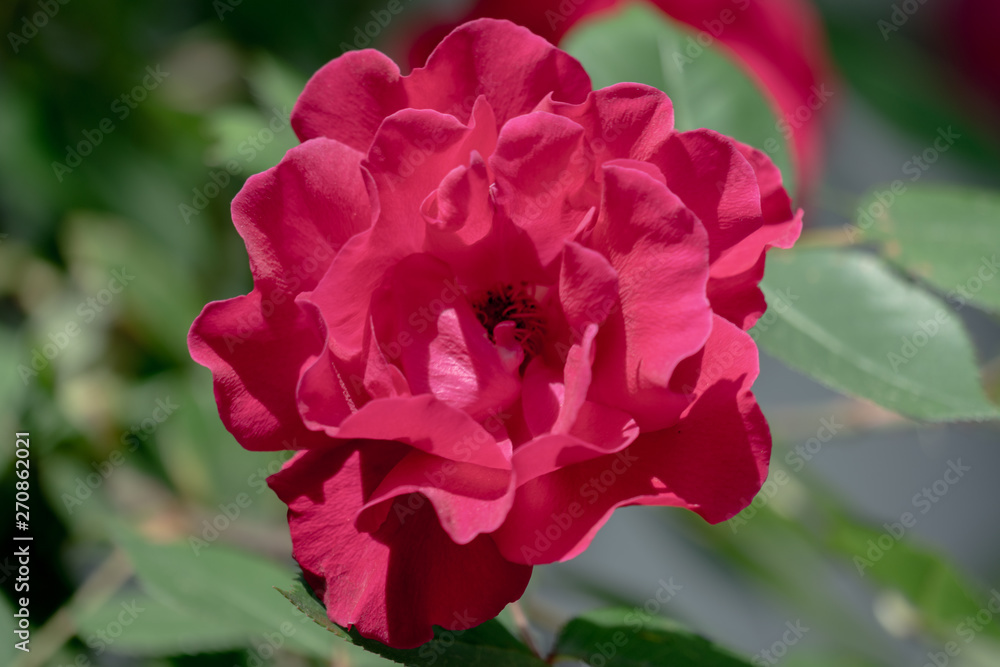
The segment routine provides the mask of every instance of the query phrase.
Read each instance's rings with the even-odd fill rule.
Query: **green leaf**
[[[296,581],[287,591],[278,587],[277,591],[287,598],[297,609],[310,618],[317,624],[341,638],[351,639],[348,631],[330,620],[322,603],[313,596],[301,582]]]
[[[79,638],[89,645],[100,645],[101,641],[111,640],[107,647],[110,652],[136,656],[174,656],[242,649],[247,646],[250,652],[260,655],[269,653],[265,646],[272,647],[282,641],[273,633],[262,636],[234,621],[231,616],[210,615],[200,610],[176,607],[142,591],[120,593],[97,609],[75,613]],[[384,667],[390,663],[347,643],[340,643],[333,647],[332,653],[324,653],[320,658],[338,657],[330,664],[345,664],[354,667]],[[279,605],[283,604],[275,594]]]
[[[945,292],[954,303],[970,302],[1000,313],[1000,280],[996,280],[1000,267],[996,250],[1000,247],[1000,194],[977,189],[935,186],[911,186],[897,194],[887,187],[874,190],[863,202],[861,210],[872,217],[862,217],[857,223],[865,239],[879,242],[884,256],[894,263]]]
[[[434,664],[443,667],[463,667],[467,665],[489,665],[493,667],[541,667],[547,664],[531,654],[529,649],[509,633],[501,623],[494,619],[464,631],[449,631],[438,628],[434,639],[417,649],[395,649],[363,637],[354,630],[349,631],[331,622],[323,606],[299,581],[293,586],[280,591],[299,610],[314,620],[317,624],[338,636],[346,638],[368,651],[398,663],[414,667],[429,667]]]
[[[884,664],[877,663],[856,654],[844,655],[845,654],[833,655],[801,652],[784,658],[781,663],[782,667],[843,667],[846,663],[853,667],[884,667]]]
[[[700,128],[709,128],[765,151],[779,168],[789,192],[794,192],[793,171],[786,138],[771,106],[753,80],[728,55],[716,48],[714,42],[705,47],[695,38],[699,33],[671,19],[663,11],[644,3],[634,3],[604,19],[606,15],[581,22],[562,40],[561,47],[580,61],[590,75],[595,89],[626,81],[648,84],[668,93],[674,105],[676,128],[682,131]]]
[[[768,260],[766,275],[761,285],[770,308],[750,333],[763,349],[789,365],[839,391],[863,397],[904,415],[930,421],[980,420],[1000,418],[1000,410],[984,395],[972,345],[960,321],[942,300],[901,279],[877,258],[860,252],[823,249],[774,252]]]
[[[179,608],[141,591],[130,593],[120,593],[98,608],[75,614],[80,639],[89,645],[105,645],[111,651],[130,655],[161,656],[223,651],[241,648],[250,644],[252,631],[233,622],[229,616],[212,616],[197,610]]]
[[[292,575],[282,568],[268,561],[215,543],[199,548],[197,552],[188,544],[152,544],[126,530],[117,530],[117,540],[126,551],[144,588],[156,598],[187,612],[214,618],[226,618],[233,626],[243,628],[254,646],[277,633],[290,649],[326,660],[332,656],[335,648],[333,637],[313,625],[308,618],[289,609],[272,586],[290,587],[293,583]]]
[[[905,526],[899,521],[887,524],[897,534],[904,534],[899,540],[887,528],[880,530],[839,518],[832,527],[828,540],[830,550],[849,558],[859,574],[870,578],[881,587],[901,593],[916,609],[920,616],[921,624],[943,641],[953,639],[959,634],[969,618],[973,618],[995,598],[1000,602],[1000,592],[992,591],[990,600],[973,592],[977,590],[962,573],[960,568],[942,555],[913,543],[905,538]],[[994,624],[985,624],[982,630],[988,635],[1000,639],[1000,629]]]
[[[746,667],[749,662],[670,621],[661,617],[654,617],[626,608],[609,608],[588,613],[571,621],[561,632],[555,650],[556,655],[561,658],[576,658],[596,667],[605,665],[609,667],[660,667],[667,665],[674,667]]]

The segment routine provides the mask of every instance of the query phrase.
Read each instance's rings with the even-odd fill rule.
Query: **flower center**
[[[526,359],[542,351],[546,325],[542,308],[533,295],[534,289],[525,283],[517,285],[499,285],[482,293],[470,301],[479,321],[487,330],[491,342],[496,342],[494,336],[494,328],[503,322],[509,321],[515,324],[514,337],[524,350]]]

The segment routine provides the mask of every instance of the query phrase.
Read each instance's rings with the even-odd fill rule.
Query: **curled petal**
[[[495,110],[500,124],[530,111],[549,93],[562,102],[582,102],[591,90],[590,78],[577,61],[527,30],[506,21],[482,20],[460,25],[437,46],[424,67],[415,69],[409,76],[402,76],[397,66],[389,58],[374,50],[352,51],[330,62],[311,78],[293,110],[292,125],[301,140],[322,136],[336,139],[359,150],[365,150],[371,143],[383,120],[402,109],[431,109],[454,116],[463,122],[467,121],[476,99],[483,95]]]
[[[467,544],[458,545],[440,525],[432,506],[400,497],[406,511],[390,511],[374,534],[357,530],[354,518],[394,467],[408,455],[409,447],[394,442],[364,442],[334,449],[317,450],[295,457],[267,482],[287,506],[294,556],[302,567],[307,581],[324,603],[331,621],[356,628],[362,635],[399,648],[414,648],[432,639],[434,625],[456,631],[465,630],[496,616],[508,603],[522,596],[532,569],[502,558],[490,536],[480,535]]]
[[[548,465],[551,471],[521,485],[506,522],[493,536],[505,557],[515,562],[538,564],[571,559],[583,551],[616,508],[628,505],[665,505],[689,508],[714,524],[732,517],[749,504],[766,479],[771,447],[769,428],[751,392],[747,389],[757,371],[732,379],[720,380],[709,386],[671,428],[645,433],[614,454],[588,458],[574,465],[570,453]],[[538,454],[526,445],[515,452],[515,469],[545,468]],[[523,456],[533,459],[528,467],[518,459]],[[736,329],[719,317],[720,326]],[[557,449],[547,456],[559,455]]]
[[[604,166],[604,202],[590,244],[607,256],[619,279],[620,307],[615,309],[599,331],[591,399],[632,414],[644,431],[661,429],[676,420],[688,399],[667,388],[674,370],[681,361],[701,349],[711,330],[711,313],[705,291],[708,278],[708,238],[701,223],[670,190],[646,172],[617,165]]]
[[[546,266],[559,255],[565,242],[570,239],[596,201],[597,193],[585,189],[593,174],[593,165],[584,148],[582,128],[574,122],[548,113],[537,112],[511,120],[501,131],[496,151],[489,162],[496,175],[496,204],[500,212],[526,233],[532,241],[541,265]]]
[[[256,290],[249,295],[208,304],[192,325],[187,342],[193,359],[212,370],[216,401],[223,423],[241,445],[254,452],[322,446],[328,439],[307,429],[299,416],[295,400],[295,388],[299,380],[300,369],[322,350],[322,341],[311,318],[296,306],[287,302],[281,307],[262,308],[261,294]],[[262,357],[271,360],[269,365],[260,364]]]
[[[375,400],[369,403],[343,422],[336,434],[339,439],[391,440],[408,444],[421,451],[451,461],[471,463],[482,467],[509,470],[511,455],[510,441],[492,435],[503,436],[502,424],[499,420],[487,423],[489,430],[464,413],[426,395]]]
[[[416,511],[397,501],[409,501],[410,494],[418,494],[429,500],[437,515],[440,525],[456,544],[466,545],[480,535],[493,532],[502,524],[513,501],[514,477],[511,471],[446,460],[417,450],[410,453],[386,476],[359,513],[358,528],[367,532],[376,532],[393,511],[401,521]]]

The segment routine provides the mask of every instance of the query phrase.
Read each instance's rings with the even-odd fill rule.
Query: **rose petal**
[[[479,466],[504,470],[510,470],[511,448],[510,441],[505,439],[499,419],[486,422],[490,430],[472,419],[465,413],[427,395],[373,400],[343,421],[335,435],[341,439],[393,440],[406,443],[417,449],[444,459],[475,464]]]
[[[497,138],[497,125],[491,107],[482,96],[476,102],[468,126],[449,115],[431,110],[404,109],[385,121],[374,139],[364,164],[371,173],[381,202],[381,215],[376,227],[377,234],[388,236],[406,235],[416,247],[422,244],[425,224],[421,209],[426,198],[444,184],[442,182],[456,166],[468,163],[472,151],[489,156],[495,149]]]
[[[664,171],[668,184],[703,221],[709,233],[711,252],[711,274],[708,290],[713,310],[745,329],[749,329],[767,306],[757,286],[763,276],[765,252],[771,247],[791,247],[801,230],[801,212],[793,217],[787,195],[780,187],[780,175],[768,158],[761,153],[708,130],[701,130],[677,135],[665,144],[656,159]],[[705,182],[717,184],[715,188],[705,187]]]
[[[604,204],[590,244],[608,258],[618,275],[621,308],[612,312],[598,334],[591,399],[630,413],[645,431],[660,429],[676,420],[688,399],[666,389],[677,363],[701,349],[711,330],[711,314],[705,292],[708,275],[708,240],[703,226],[675,195],[647,173],[617,165],[604,166]]]
[[[320,139],[290,149],[276,167],[250,177],[232,203],[233,222],[245,241],[256,286],[278,304],[282,298],[312,289],[323,275],[337,251],[348,239],[372,225],[372,208],[366,184],[366,176],[361,168],[362,154],[336,141]]]
[[[762,218],[757,178],[751,165],[731,140],[711,130],[696,130],[672,135],[661,147],[652,160],[664,174],[668,186],[702,222],[708,232],[710,247],[710,260],[713,264],[730,249],[762,225]]]
[[[753,148],[734,142],[753,167],[759,181],[764,224],[744,239],[713,265],[708,291],[714,311],[748,331],[766,310],[767,304],[758,286],[764,275],[766,252],[772,248],[791,248],[801,233],[803,213],[801,209],[793,214],[790,199],[782,186],[780,173],[767,156]]]
[[[744,354],[754,345],[747,335],[721,318],[716,318],[711,353],[728,341],[741,340],[741,362],[709,384],[707,375],[703,380],[705,387],[677,424],[667,429],[644,434],[620,452],[568,465],[556,459],[551,471],[520,486],[507,520],[493,536],[505,557],[515,562],[537,564],[571,559],[586,549],[595,534],[617,507],[636,504],[677,506],[691,509],[713,524],[732,517],[749,504],[766,478],[771,445],[768,427],[749,388],[757,374],[756,356]],[[544,469],[537,458],[530,467],[519,459],[534,453],[526,445],[515,451],[515,466],[519,479],[535,466]],[[552,447],[548,454],[551,458],[558,450]]]
[[[731,382],[742,380],[742,389],[749,390],[759,371],[758,350],[752,338],[745,332],[724,318],[716,314],[713,318],[712,332],[702,349],[679,364],[671,380],[671,387],[691,396],[695,399],[720,381]]]
[[[550,92],[556,99],[574,103],[583,101],[591,89],[589,77],[577,61],[529,31],[508,22],[484,19],[459,26],[440,43],[429,58],[425,67],[416,69],[407,77],[401,76],[398,68],[389,58],[374,50],[352,51],[328,63],[311,78],[292,111],[292,125],[301,140],[322,136],[337,139],[359,150],[367,150],[384,119],[403,109],[431,109],[452,115],[463,122],[467,121],[477,98],[484,96],[497,113],[497,120],[501,125],[511,118],[529,112]]]
[[[365,338],[365,352],[347,361],[336,356],[331,346],[326,346],[318,357],[303,369],[297,389],[297,397],[300,413],[305,424],[312,430],[324,431],[335,436],[339,424],[371,399],[412,395],[408,383],[399,368],[390,363],[374,336],[369,325],[369,331]],[[325,334],[322,320],[312,304],[302,303],[302,307],[308,311],[314,312],[317,330]]]
[[[582,190],[592,180],[593,166],[584,149],[582,128],[572,121],[547,113],[537,112],[510,120],[501,130],[495,154],[490,158],[490,165],[496,176],[495,200],[498,211],[527,233],[534,244],[540,263],[544,266],[556,258],[588,212],[597,202],[597,193]]]
[[[291,119],[292,128],[302,142],[322,136],[335,139],[365,153],[384,118],[409,105],[405,82],[396,64],[381,52],[367,49],[360,51],[350,51],[328,63],[311,77],[293,108]]]
[[[384,479],[358,514],[358,530],[375,533],[393,511],[399,521],[404,521],[418,509],[396,501],[409,502],[416,493],[430,501],[441,526],[456,544],[467,544],[480,534],[491,533],[502,524],[513,501],[514,477],[510,471],[451,461],[417,451],[408,454]]]
[[[569,433],[584,402],[591,384],[591,367],[594,355],[594,340],[598,331],[597,324],[589,324],[581,336],[581,341],[572,345],[567,352],[564,368],[559,372],[546,365],[541,357],[532,360],[525,372],[523,383],[525,399],[523,409],[526,423],[534,435],[549,433]]]
[[[261,295],[257,290],[248,295],[208,304],[192,325],[187,342],[193,360],[212,370],[216,401],[222,422],[244,448],[255,451],[267,451],[304,448],[323,445],[328,439],[307,429],[300,418],[295,400],[295,390],[301,367],[322,349],[322,341],[311,318],[291,303],[263,310]],[[260,359],[267,359],[269,364],[261,364]]]
[[[555,99],[572,103],[582,102],[591,91],[590,78],[578,61],[527,30],[507,21],[484,19],[463,24],[448,35],[430,56],[424,68],[414,70],[408,80],[408,88],[411,92],[411,106],[433,108],[451,113],[464,120],[462,109],[467,114],[472,102],[483,94],[496,112],[498,124],[502,126],[511,119],[529,112],[545,97],[551,94]]]
[[[461,164],[453,169],[441,182],[440,187],[425,199],[420,209],[430,228],[442,237],[457,235],[464,245],[472,245],[488,233],[492,219],[492,205],[489,194],[491,181],[485,161],[477,150],[472,150],[469,166]]]
[[[602,325],[613,308],[617,307],[619,287],[617,274],[606,258],[596,251],[584,247],[574,242],[567,242],[563,253],[559,284],[559,299],[563,314],[575,341],[579,340],[588,326],[592,324]]]
[[[642,161],[650,159],[662,143],[670,137],[674,130],[674,116],[672,103],[665,93],[653,87],[635,83],[619,83],[592,92],[582,104],[571,104],[555,101],[550,96],[540,103],[537,110],[549,112],[571,120],[584,129],[586,144],[593,153],[598,164],[611,160],[624,158]]]
[[[702,31],[707,24],[717,22],[725,11],[733,11],[733,20],[722,28],[719,39],[760,82],[786,120],[791,134],[799,183],[807,187],[815,181],[822,157],[822,108],[832,93],[825,86],[833,81],[827,55],[822,23],[812,3],[801,0],[752,0],[732,6],[731,0],[711,0],[694,3],[687,0],[655,0],[667,14]],[[808,116],[803,119],[802,113],[809,110]]]
[[[467,545],[457,545],[440,526],[432,508],[424,506],[401,522],[394,511],[374,534],[358,532],[353,518],[393,467],[404,457],[409,448],[396,443],[364,442],[347,447],[309,452],[290,460],[281,471],[267,480],[270,486],[287,505],[295,558],[302,567],[307,581],[323,601],[331,620],[345,626],[353,626],[363,635],[400,649],[419,646],[432,638],[434,624],[455,631],[467,629],[497,615],[505,605],[523,595],[532,568],[511,563],[500,556],[490,536],[480,535]]]

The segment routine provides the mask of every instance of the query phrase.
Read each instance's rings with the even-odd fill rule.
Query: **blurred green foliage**
[[[286,457],[242,451],[218,420],[208,371],[190,362],[185,345],[186,329],[205,303],[250,291],[246,253],[229,219],[228,204],[248,176],[274,165],[296,140],[286,118],[308,75],[337,55],[380,2],[258,3],[229,0],[135,3],[122,0],[27,0],[0,4],[0,101],[0,367],[0,433],[31,432],[32,623],[50,634],[35,633],[35,656],[22,664],[207,665],[369,665],[386,664],[310,624],[270,587],[287,585],[292,571],[284,507],[263,484]],[[815,595],[817,573],[831,566],[851,569],[850,557],[881,529],[850,516],[815,485],[792,485],[744,531],[706,526],[687,516],[670,527],[673,535],[705,549],[706,557],[725,562],[739,584],[818,615],[844,642],[804,656],[789,655],[790,664],[875,664],[887,651],[868,651],[864,644],[884,640],[886,631]],[[918,546],[906,546],[868,580],[880,594],[899,596],[914,621],[909,637],[945,642],[958,619],[986,601],[953,563]],[[834,53],[857,90],[913,132],[931,132],[957,112],[930,102],[909,84],[886,90],[878,81],[912,82],[915,59],[870,57],[850,47],[851,28],[839,14],[834,25]],[[432,3],[415,0],[377,41],[390,47],[431,10]],[[962,149],[993,178],[998,154],[986,139]],[[0,447],[0,476],[5,499],[14,482],[13,449]],[[0,636],[11,637],[11,600],[0,594]],[[975,645],[985,660],[997,659],[995,628]],[[140,609],[119,637],[100,638],[129,610]],[[600,582],[591,582],[593,597],[627,605]],[[738,116],[718,122],[748,122],[748,139],[762,135],[759,120]],[[0,642],[0,664],[19,658],[6,638]],[[9,544],[13,527],[0,522],[0,543]],[[270,640],[285,621],[296,631]],[[726,69],[713,55],[702,67]],[[576,638],[589,621],[580,621],[569,634]],[[880,44],[864,42],[863,47],[878,55]]]

